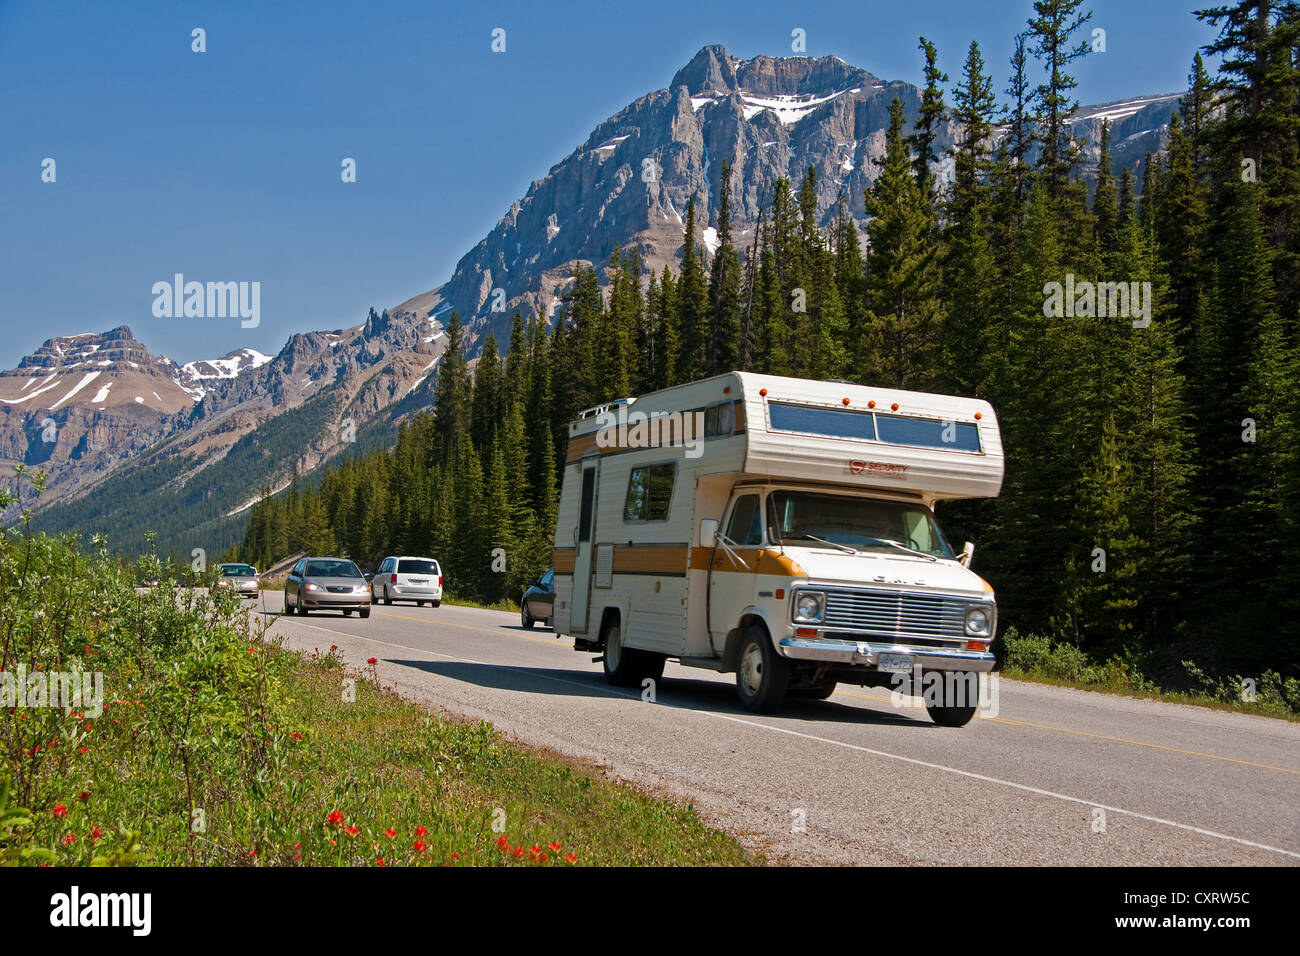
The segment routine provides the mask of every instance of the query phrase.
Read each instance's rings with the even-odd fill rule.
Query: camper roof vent
[[[612,409],[622,406],[629,406],[635,402],[636,398],[619,398],[604,404],[585,409],[580,412],[578,418],[582,420],[599,415]]]

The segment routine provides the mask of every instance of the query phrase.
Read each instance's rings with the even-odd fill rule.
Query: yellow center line
[[[1086,737],[1153,749],[1296,775],[1300,775],[1299,770],[1207,753],[1178,748],[1130,739],[1000,717],[982,718],[980,719],[1016,726],[1020,726]],[[420,618],[384,610],[379,613],[422,623],[434,623],[497,634],[505,633],[517,638],[568,649],[566,645],[556,643],[557,638],[547,639],[517,633],[501,627],[489,628],[446,621],[433,622],[426,618]],[[891,703],[890,698],[850,691],[837,691],[838,694],[886,703]]]

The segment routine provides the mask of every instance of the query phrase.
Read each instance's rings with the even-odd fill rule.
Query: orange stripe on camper
[[[691,554],[691,569],[696,570],[711,570],[715,572],[752,573],[792,578],[808,576],[805,568],[791,558],[771,549],[745,548],[732,550],[748,567],[737,566],[721,547],[717,549],[694,547]]]
[[[615,545],[613,553],[613,573],[638,574],[684,575],[686,571],[688,546],[684,544],[643,544],[641,545]]]
[[[572,575],[576,565],[576,548],[554,548],[552,558],[552,566],[556,574]]]

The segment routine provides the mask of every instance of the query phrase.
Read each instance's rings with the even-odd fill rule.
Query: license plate
[[[878,659],[878,669],[885,672],[896,673],[911,673],[914,663],[914,657],[910,655],[886,654],[881,654]]]
[[[409,584],[418,585],[428,584],[428,578],[411,578],[407,580]]]

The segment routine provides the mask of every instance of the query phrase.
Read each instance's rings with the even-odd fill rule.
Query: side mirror
[[[366,571],[368,572],[364,572],[363,576],[368,583],[373,580],[375,572],[371,571]]]
[[[716,546],[718,526],[719,522],[715,519],[701,519],[699,533],[699,546],[707,548],[711,548]]]
[[[963,549],[958,558],[959,563],[964,567],[970,567],[973,556],[975,550],[975,546],[973,542],[967,541],[964,545]]]

